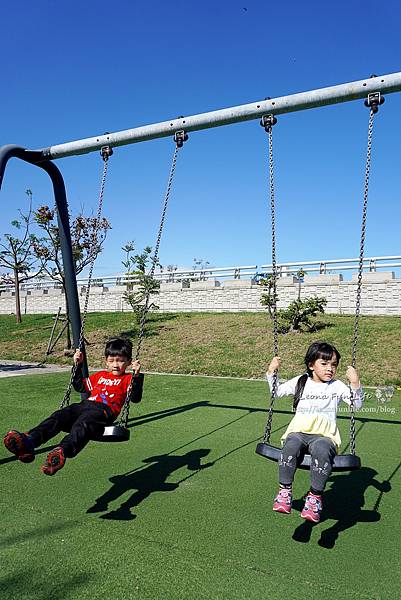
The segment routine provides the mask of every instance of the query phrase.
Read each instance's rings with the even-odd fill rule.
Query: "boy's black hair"
[[[307,372],[298,379],[294,393],[293,410],[295,411],[304,390],[308,377],[312,377],[313,373],[310,367],[311,363],[314,363],[317,359],[330,360],[335,353],[337,359],[337,363],[339,363],[341,356],[337,349],[332,345],[326,342],[317,341],[311,344],[308,349],[304,359],[304,363],[306,367]]]
[[[120,337],[116,337],[108,340],[105,347],[105,357],[114,356],[121,356],[126,357],[127,361],[132,359],[132,351],[133,347],[132,343],[128,338]]]

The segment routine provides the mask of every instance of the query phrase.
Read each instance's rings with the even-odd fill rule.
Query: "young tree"
[[[298,300],[302,299],[301,298],[301,286],[304,281],[305,274],[306,274],[303,268],[302,267],[297,271],[296,276],[298,280]]]
[[[55,209],[50,209],[46,204],[34,211],[34,219],[40,229],[44,232],[44,236],[35,239],[34,246],[35,253],[42,264],[43,271],[52,279],[62,285],[66,303],[66,313],[69,314],[66,292],[66,282],[63,267],[59,231],[57,223],[57,217]],[[109,221],[104,217],[97,224],[97,217],[80,214],[72,219],[70,226],[73,258],[75,269],[77,275],[97,257],[101,251],[108,232],[111,227]],[[71,349],[71,340],[69,327],[67,327],[67,348]]]
[[[6,232],[0,239],[0,266],[10,271],[2,276],[3,283],[10,283],[14,285],[15,289],[15,306],[16,322],[21,323],[20,285],[24,282],[38,276],[46,261],[39,261],[34,250],[37,238],[31,231],[31,227],[33,223],[32,196],[32,192],[29,188],[26,192],[29,199],[29,208],[26,215],[19,209],[19,219],[13,220],[10,224],[20,233],[20,237]]]
[[[126,269],[126,275],[135,277],[133,282],[128,284],[127,290],[124,294],[124,300],[133,308],[137,322],[140,322],[147,298],[151,295],[159,294],[160,290],[160,283],[151,276],[146,273],[146,269],[152,259],[151,254],[153,249],[147,245],[140,254],[132,254],[135,250],[134,242],[130,241],[121,249],[126,253],[126,258],[121,262]],[[159,307],[154,303],[150,303],[147,308],[149,310],[157,310]]]
[[[196,271],[198,270],[202,271],[198,274],[193,273],[194,277],[190,280],[195,281],[200,280],[198,281],[206,280],[206,271],[208,267],[210,264],[210,262],[204,259],[193,258],[193,264],[192,269]]]
[[[167,282],[174,282],[175,280],[175,274],[179,266],[170,264],[165,267],[165,269],[167,272]],[[164,271],[164,266],[160,265],[159,264],[161,273],[165,272]]]
[[[262,294],[260,300],[261,304],[267,308],[270,317],[273,318],[273,308],[276,303],[277,305],[278,298],[277,293],[273,294],[273,278],[272,274],[267,274],[266,276],[259,279],[258,284],[266,288],[268,293]]]

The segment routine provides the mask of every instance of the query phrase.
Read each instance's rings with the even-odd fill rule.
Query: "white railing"
[[[277,265],[278,272],[279,276],[294,275],[296,276],[301,270],[308,274],[312,273],[327,274],[334,272],[341,272],[350,270],[357,271],[359,266],[359,258],[349,258],[345,259],[333,259],[321,261],[304,261],[281,263]],[[369,257],[363,259],[363,267],[364,271],[375,272],[378,268],[382,269],[387,268],[401,268],[401,256],[384,256],[382,257]],[[272,269],[272,264],[266,264],[259,267],[261,272],[271,273]]]
[[[257,280],[271,273],[272,269],[272,264],[264,264],[260,265],[252,265],[225,267],[211,267],[199,269],[171,270],[161,270],[155,273],[155,278],[164,283],[187,281],[205,281],[211,279],[248,279]],[[359,258],[348,258],[344,259],[336,259],[312,261],[301,261],[281,263],[277,265],[279,277],[292,276],[297,276],[301,270],[307,275],[337,273],[348,271],[357,271],[359,264]],[[396,269],[401,268],[401,256],[384,256],[380,257],[368,257],[363,260],[363,271],[374,272],[378,269]],[[120,274],[106,276],[95,276],[92,280],[92,286],[102,286],[106,287],[125,286],[135,283],[137,277]],[[62,284],[48,278],[37,277],[21,284],[21,290],[36,290],[53,288],[60,288]],[[9,277],[0,278],[0,292],[14,291],[14,286]],[[79,287],[85,287],[88,282],[88,278],[79,278],[77,282]]]

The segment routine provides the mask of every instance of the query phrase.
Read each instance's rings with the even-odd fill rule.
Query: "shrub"
[[[304,300],[298,299],[293,301],[286,309],[282,309],[278,311],[278,326],[280,334],[294,331],[299,332],[305,329],[308,331],[315,331],[317,327],[317,323],[312,320],[318,313],[324,314],[324,308],[327,304],[327,299],[320,297],[312,297]]]

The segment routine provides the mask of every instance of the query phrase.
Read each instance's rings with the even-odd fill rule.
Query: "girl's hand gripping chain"
[[[268,368],[267,374],[270,376],[274,374],[274,372],[279,370],[281,363],[281,358],[278,356],[274,356]]]
[[[346,372],[346,376],[350,383],[352,387],[352,388],[357,389],[361,387],[359,376],[357,371],[354,367],[350,366],[349,365]]]

